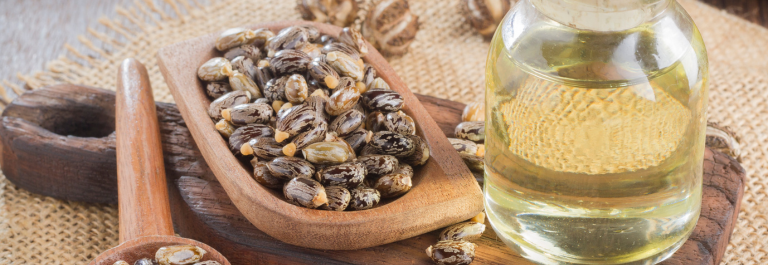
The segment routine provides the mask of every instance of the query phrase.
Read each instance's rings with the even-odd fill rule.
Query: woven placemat
[[[768,153],[768,109],[765,104],[768,100],[768,60],[762,59],[768,47],[768,30],[691,0],[680,1],[698,24],[709,52],[710,66],[710,119],[732,127],[743,138],[743,165],[747,171],[746,189],[738,222],[723,261],[728,264],[768,264]],[[28,85],[22,86],[4,82],[0,85],[0,93],[4,93],[4,85],[17,93],[58,83],[84,84],[114,90],[117,67],[122,59],[129,57],[137,58],[148,66],[155,97],[158,101],[173,102],[156,63],[155,54],[162,46],[227,28],[274,20],[295,20],[300,18],[295,9],[295,1],[237,0],[212,1],[211,5],[203,6],[192,0],[165,0],[158,3],[146,0],[136,2],[135,6],[117,9],[118,17],[98,21],[117,33],[116,39],[102,32],[91,31],[79,40],[91,51],[79,51],[68,46],[68,53],[48,63],[46,71],[18,77]],[[118,244],[116,206],[78,203],[52,199],[20,190],[0,175],[0,264],[84,264],[103,251]],[[489,43],[485,41],[470,28],[459,12],[459,0],[441,1],[439,5],[429,0],[410,0],[412,11],[420,16],[421,28],[409,52],[403,57],[390,59],[390,64],[414,92],[464,102],[480,98],[483,94],[484,65]],[[10,100],[15,95],[0,95]]]

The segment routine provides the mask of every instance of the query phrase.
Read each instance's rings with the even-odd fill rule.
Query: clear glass
[[[488,57],[486,75],[486,109],[485,204],[490,221],[500,238],[509,246],[531,260],[546,264],[651,264],[667,258],[683,244],[694,228],[700,212],[702,168],[706,122],[708,70],[706,52],[698,30],[686,12],[673,0],[521,0],[507,15],[495,34]]]

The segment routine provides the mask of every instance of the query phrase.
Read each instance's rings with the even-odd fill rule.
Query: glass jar
[[[666,259],[683,244],[694,228],[700,212],[702,168],[706,122],[708,69],[706,51],[698,29],[680,5],[675,0],[521,0],[507,15],[498,28],[491,45],[486,68],[486,110],[485,203],[490,222],[503,242],[527,258],[540,263],[610,264],[625,263],[648,264]]]

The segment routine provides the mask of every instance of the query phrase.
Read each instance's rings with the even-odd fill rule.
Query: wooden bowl
[[[414,185],[410,192],[399,198],[384,202],[370,210],[340,212],[306,209],[285,202],[281,191],[270,190],[254,181],[249,166],[244,165],[233,156],[226,142],[214,128],[214,124],[207,114],[207,109],[210,103],[203,90],[204,85],[197,77],[197,68],[211,58],[223,55],[213,47],[216,39],[220,32],[167,46],[161,49],[157,56],[160,69],[172,93],[180,111],[192,135],[204,158],[235,205],[250,222],[265,233],[289,244],[318,249],[343,250],[357,249],[380,245],[416,236],[472,217],[483,210],[482,192],[474,177],[447,140],[443,133],[421,104],[380,54],[368,43],[370,53],[364,58],[391,87],[403,96],[405,104],[403,111],[415,119],[417,127],[417,134],[427,141],[430,148],[431,157],[425,165],[415,168]],[[325,24],[302,21],[286,21],[253,25],[249,28],[268,28],[276,32],[283,28],[294,25],[313,25],[323,33],[337,36],[341,28]]]

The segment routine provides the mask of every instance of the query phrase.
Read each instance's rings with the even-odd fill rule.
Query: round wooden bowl
[[[200,247],[207,252],[201,260],[213,260],[218,262],[223,265],[230,264],[220,253],[211,247],[195,240],[172,236],[166,236],[156,235],[154,236],[146,236],[133,239],[125,242],[117,246],[102,253],[89,264],[94,265],[112,265],[117,261],[122,260],[132,264],[137,260],[144,258],[150,258],[154,259],[156,251],[161,247],[177,245],[192,245]]]

